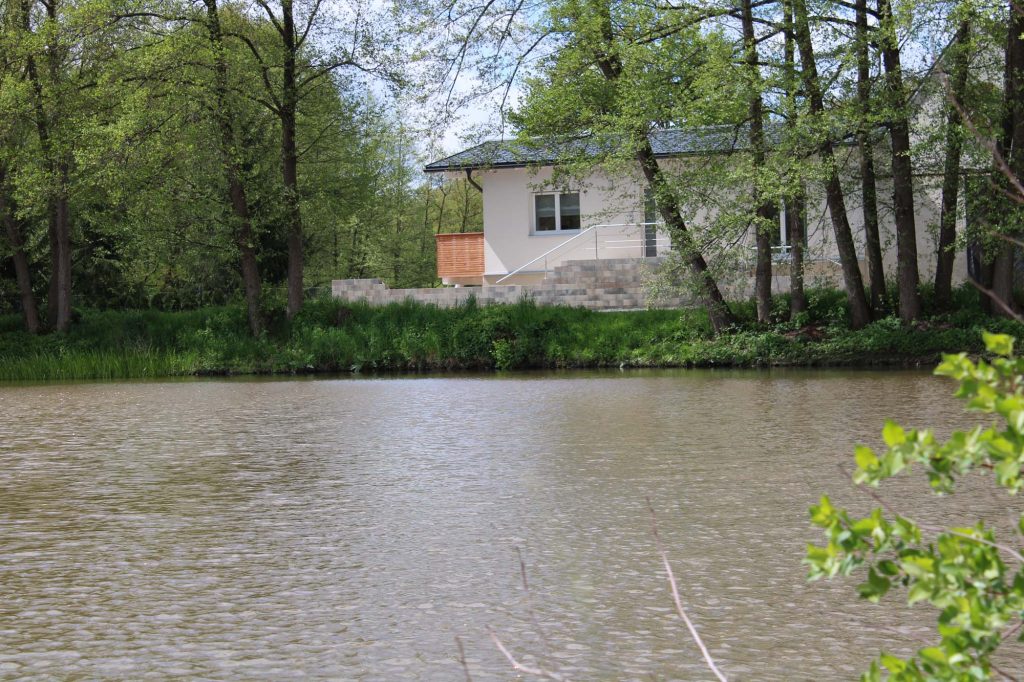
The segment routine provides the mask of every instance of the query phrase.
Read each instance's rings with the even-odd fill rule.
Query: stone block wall
[[[562,305],[582,307],[595,310],[624,310],[654,307],[674,308],[687,306],[690,301],[680,298],[648,302],[643,280],[660,264],[660,259],[605,259],[603,260],[569,261],[557,267],[546,280],[536,285],[496,285],[480,287],[459,287],[404,289],[390,290],[380,279],[360,279],[336,280],[332,282],[332,296],[348,301],[364,301],[372,305],[383,305],[408,300],[445,307],[464,304],[472,295],[480,305],[500,303],[514,303],[526,298],[534,300],[539,305]]]

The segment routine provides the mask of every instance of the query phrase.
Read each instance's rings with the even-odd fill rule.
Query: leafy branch
[[[811,510],[811,522],[824,530],[827,541],[823,546],[809,545],[805,561],[810,567],[810,579],[844,576],[866,569],[867,579],[857,587],[860,596],[875,603],[895,587],[905,588],[909,604],[925,601],[940,610],[937,620],[938,644],[920,649],[916,655],[905,659],[883,652],[861,679],[870,682],[883,679],[883,668],[891,681],[988,679],[993,673],[1007,680],[1015,679],[990,661],[1000,644],[1020,632],[1024,610],[1024,554],[1019,547],[1024,533],[1024,513],[1018,519],[1015,544],[997,540],[996,532],[980,522],[971,527],[938,528],[921,525],[895,511],[870,489],[869,494],[882,505],[863,518],[854,518],[844,509],[835,507],[826,495]],[[992,472],[996,485],[1015,496],[1024,486],[1024,359],[1015,356],[1013,336],[986,333],[983,340],[992,360],[973,361],[964,353],[946,356],[934,373],[959,381],[956,396],[966,402],[967,409],[997,418],[995,425],[954,432],[944,443],[930,430],[906,429],[889,420],[881,433],[888,449],[880,454],[865,446],[856,446],[854,484],[873,487],[916,466],[922,467],[935,494],[952,494],[957,478],[975,470]]]

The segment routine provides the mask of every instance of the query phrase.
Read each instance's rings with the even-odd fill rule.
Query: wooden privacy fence
[[[471,233],[451,233],[435,235],[437,255],[437,275],[442,278],[467,277],[479,277],[483,275],[484,269],[484,232],[473,232]]]

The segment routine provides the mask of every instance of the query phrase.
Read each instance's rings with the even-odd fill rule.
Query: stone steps
[[[668,308],[685,307],[691,303],[683,297],[654,302],[647,302],[645,282],[651,271],[659,266],[663,259],[612,259],[581,261],[569,261],[556,267],[547,279],[536,285],[497,285],[481,287],[437,288],[391,290],[379,279],[351,280],[336,280],[332,282],[332,293],[334,297],[350,301],[364,301],[373,305],[382,305],[409,300],[446,307],[463,304],[473,296],[479,304],[513,303],[526,298],[532,299],[539,305],[559,305],[576,306],[596,310],[627,310],[651,307]]]

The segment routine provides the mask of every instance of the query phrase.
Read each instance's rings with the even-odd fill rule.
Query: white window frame
[[[568,191],[546,192],[536,192],[531,195],[531,204],[530,208],[531,216],[531,236],[540,236],[561,235],[573,233],[579,233],[582,229],[582,216],[581,193],[576,190],[566,190]],[[556,226],[554,230],[537,230],[537,196],[553,196],[555,200],[555,220]],[[561,210],[561,195],[575,194],[580,205],[580,228],[563,229],[561,222],[562,215]]]

